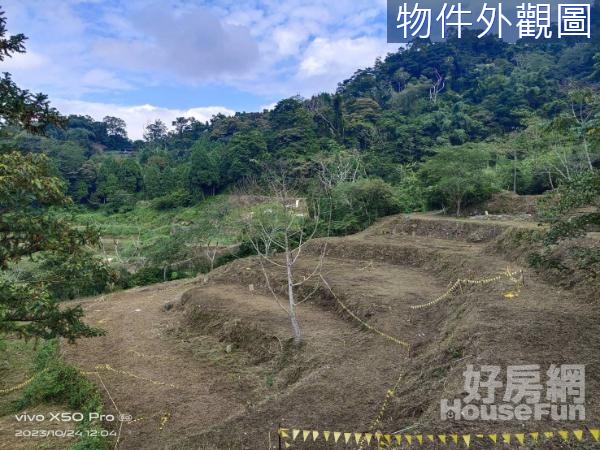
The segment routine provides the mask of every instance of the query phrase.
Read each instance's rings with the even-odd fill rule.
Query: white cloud
[[[379,39],[364,37],[354,39],[343,39],[333,40],[325,38],[316,38],[309,46],[305,52],[299,65],[299,78],[307,78],[329,74],[335,76],[339,75],[346,76],[350,74],[358,68],[373,64],[376,58],[383,55],[388,51],[390,46]]]
[[[114,73],[106,70],[94,68],[88,71],[83,75],[81,81],[84,86],[91,88],[99,88],[115,90],[119,90],[130,89],[132,86],[128,83],[117,78]]]
[[[49,63],[48,58],[40,54],[31,51],[26,53],[21,53],[15,54],[11,57],[5,60],[2,65],[2,70],[11,72],[16,70],[31,71],[38,71]]]
[[[211,81],[222,75],[237,75],[248,70],[259,58],[258,47],[247,28],[242,26],[225,24],[209,10],[195,7],[181,11],[161,3],[133,10],[131,14],[129,36],[122,36],[97,39],[92,47],[92,53],[116,68],[126,68],[136,71],[153,71],[165,74],[172,74],[184,80],[196,82],[206,82]]]
[[[290,56],[297,55],[300,49],[300,46],[307,40],[308,36],[299,29],[293,29],[289,27],[280,27],[275,29],[273,33],[274,42],[276,43],[278,53],[282,56]]]
[[[260,106],[258,111],[261,112],[262,112],[265,110],[269,111],[273,110],[276,106],[278,102],[274,102]]]
[[[226,115],[232,115],[236,112],[225,107],[217,106],[197,107],[185,110],[183,109],[177,109],[163,108],[148,104],[131,106],[125,106],[106,103],[90,102],[75,100],[57,99],[52,103],[65,115],[71,114],[88,115],[97,120],[101,120],[106,116],[114,116],[125,120],[129,137],[133,139],[141,139],[146,125],[157,119],[162,120],[166,125],[170,127],[173,120],[178,117],[193,117],[202,122],[208,121],[215,115],[220,113]]]
[[[23,32],[31,38],[27,42],[28,53],[3,63],[19,85],[49,94],[51,99],[83,100],[92,93],[94,99],[111,98],[134,98],[136,103],[146,89],[160,90],[165,87],[172,91],[194,87],[224,89],[233,88],[261,96],[256,105],[296,94],[306,95],[335,89],[337,83],[352,75],[355,70],[372,65],[377,57],[396,50],[396,46],[386,44],[385,31],[386,0],[288,0],[284,2],[271,0],[254,0],[242,3],[237,0],[151,2],[147,0],[120,0],[111,2],[91,0],[4,0],[10,32]],[[232,103],[233,95],[223,95]]]

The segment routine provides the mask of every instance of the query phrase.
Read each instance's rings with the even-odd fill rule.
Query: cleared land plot
[[[431,308],[415,311],[409,306],[424,303],[441,295],[455,278],[486,278],[507,269],[520,270],[518,265],[490,252],[488,244],[503,232],[493,223],[458,225],[451,220],[421,219],[399,226],[401,218],[392,218],[354,237],[316,241],[298,268],[298,275],[308,274],[318,259],[318,249],[326,240],[328,251],[322,273],[339,299],[361,319],[385,333],[412,344],[412,357],[401,347],[365,329],[342,309],[322,285],[312,299],[301,305],[298,313],[306,339],[301,352],[290,347],[288,317],[268,293],[257,258],[246,258],[217,269],[206,284],[196,281],[167,283],[83,301],[90,322],[108,329],[105,337],[63,347],[68,360],[88,369],[103,363],[128,374],[106,371],[107,385],[119,409],[141,419],[122,428],[121,448],[269,448],[276,448],[278,425],[308,429],[351,431],[368,431],[386,393],[402,374],[400,386],[385,412],[380,429],[390,432],[413,426],[411,432],[487,432],[524,430],[523,424],[515,422],[442,422],[439,418],[439,400],[460,398],[463,391],[463,372],[468,364],[518,365],[523,364],[587,364],[586,424],[592,426],[600,420],[598,365],[600,358],[600,323],[596,306],[567,292],[549,285],[527,270],[522,289],[507,281],[466,288]],[[583,426],[576,423],[525,423],[531,431]],[[284,275],[269,269],[277,291],[283,287]],[[322,448],[313,443],[302,448]],[[517,293],[511,300],[504,294]]]

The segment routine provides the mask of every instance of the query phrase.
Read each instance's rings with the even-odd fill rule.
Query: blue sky
[[[130,137],[139,138],[146,123],[159,117],[169,124],[174,117],[184,115],[206,120],[218,112],[259,111],[285,97],[298,94],[305,96],[324,91],[333,91],[338,82],[350,76],[356,69],[371,66],[376,58],[397,49],[397,45],[386,44],[386,0],[284,0],[214,1],[68,0],[6,0],[1,3],[7,14],[9,32],[27,34],[27,53],[2,63],[1,71],[10,71],[20,86],[48,94],[55,105],[64,113],[88,114],[98,119],[110,114],[127,120]]]

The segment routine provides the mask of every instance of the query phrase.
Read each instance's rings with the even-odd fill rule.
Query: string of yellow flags
[[[450,297],[451,294],[457,289],[463,285],[484,285],[500,281],[503,279],[507,279],[519,287],[513,292],[507,292],[504,296],[509,299],[517,297],[520,287],[523,283],[523,272],[514,272],[507,268],[504,272],[494,277],[473,280],[469,279],[457,279],[446,292],[435,299],[429,302],[423,304],[410,306],[410,309],[416,310],[430,307],[435,305]],[[520,280],[514,277],[520,273]]]
[[[13,392],[21,389],[27,386],[28,385],[37,377],[48,370],[49,369],[44,369],[39,372],[35,374],[31,377],[23,382],[16,385],[12,387],[4,389],[0,389],[0,394],[5,394]]]
[[[338,297],[333,291],[329,284],[322,275],[320,277],[326,287],[330,292],[340,307],[349,315],[363,326],[373,332],[398,345],[410,351],[410,345],[408,342],[401,340],[382,331],[374,327],[361,319],[346,306]]]
[[[442,444],[464,444],[467,448],[475,441],[491,443],[515,444],[536,443],[559,438],[564,441],[574,440],[579,442],[592,439],[600,443],[600,429],[588,429],[510,433],[506,432],[501,433],[439,434],[392,434],[379,432],[371,433],[311,430],[301,429],[279,428],[278,433],[287,449],[292,446],[290,442],[315,442],[319,440],[336,444],[354,444],[358,445],[363,441],[367,443],[384,443],[388,445],[413,444],[435,443]]]
[[[370,430],[374,431],[380,429],[378,428],[381,424],[387,408],[390,401],[395,395],[398,388],[403,378],[403,374],[400,374],[395,383],[393,387],[387,391],[379,411],[372,423]],[[365,445],[369,445],[372,438],[373,433],[372,432],[368,443],[366,437],[370,433],[364,433],[361,442],[360,440],[359,450],[363,450]]]

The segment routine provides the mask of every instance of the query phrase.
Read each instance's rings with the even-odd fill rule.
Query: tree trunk
[[[593,166],[590,155],[588,145],[587,139],[584,135],[583,141],[584,145],[584,149],[588,165],[589,169],[589,170],[593,170]]]
[[[456,217],[458,217],[460,216],[461,208],[462,199],[457,199],[456,206],[457,206],[456,211]]]
[[[292,327],[294,344],[297,346],[302,343],[302,333],[297,319],[296,312],[296,305],[295,301],[292,268],[292,258],[289,250],[286,250],[286,264],[288,287],[288,293],[289,307],[290,319]],[[287,236],[286,239],[287,242]]]
[[[517,153],[516,148],[513,152],[513,191],[516,195],[517,193]]]

